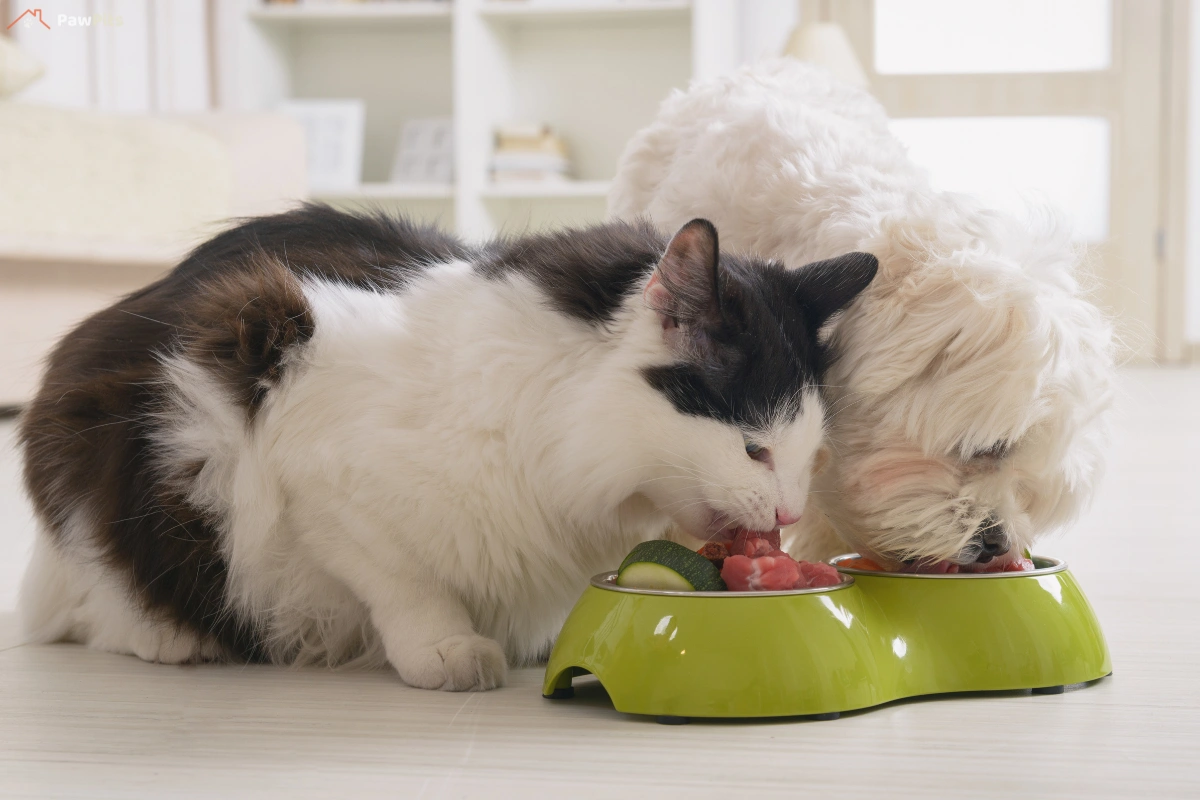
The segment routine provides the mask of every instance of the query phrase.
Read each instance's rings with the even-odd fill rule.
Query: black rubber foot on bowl
[[[573,687],[554,689],[550,694],[545,694],[542,696],[546,699],[555,700],[573,699],[575,693]]]
[[[689,717],[681,716],[661,715],[656,718],[656,720],[659,724],[666,725],[682,725],[689,724],[691,720]]]
[[[806,718],[815,721],[828,721],[840,719],[840,712],[831,712],[829,713],[809,715]]]
[[[1035,695],[1052,695],[1063,694],[1065,691],[1065,685],[1057,685],[1055,686],[1041,687],[1032,689],[1032,693]]]

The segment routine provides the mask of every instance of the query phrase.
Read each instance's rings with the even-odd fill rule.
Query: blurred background
[[[1001,207],[1048,199],[1066,211],[1098,281],[1098,300],[1118,315],[1131,361],[1174,365],[1191,361],[1200,347],[1200,0],[408,0],[267,2],[263,0],[0,0],[0,403],[10,413],[30,397],[46,350],[74,321],[169,269],[185,251],[233,216],[271,212],[311,197],[347,207],[378,207],[414,214],[471,237],[602,219],[609,182],[627,137],[651,120],[660,101],[674,89],[783,52],[823,64],[874,92],[891,114],[895,131],[943,188],[979,193]]]

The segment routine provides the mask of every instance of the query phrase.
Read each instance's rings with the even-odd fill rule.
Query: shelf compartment
[[[450,184],[381,182],[367,182],[354,187],[342,190],[321,190],[312,192],[315,200],[327,200],[383,199],[388,200],[448,200],[454,198],[454,187]]]
[[[481,192],[482,196],[489,199],[521,199],[590,198],[605,199],[611,187],[611,181],[567,181],[562,183],[554,182],[538,183],[540,182],[488,184]]]
[[[345,24],[366,23],[395,24],[399,25],[429,23],[449,25],[452,14],[452,3],[435,0],[399,0],[392,2],[308,4],[264,4],[249,11],[249,17],[259,23],[289,25]]]
[[[560,0],[487,0],[481,4],[480,15],[495,22],[561,23],[603,21],[614,21],[633,18],[639,19],[684,17],[691,11],[690,0],[600,0],[580,0],[576,2],[564,2]]]

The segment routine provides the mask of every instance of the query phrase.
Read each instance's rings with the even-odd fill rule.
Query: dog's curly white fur
[[[649,216],[661,226],[676,226],[697,215],[714,220],[727,246],[755,251],[794,266],[850,250],[868,251],[879,257],[879,278],[828,330],[840,358],[827,376],[832,457],[815,482],[794,549],[808,557],[826,557],[848,547],[888,560],[945,559],[969,566],[992,555],[1011,559],[1040,535],[1071,521],[1092,493],[1101,474],[1113,375],[1112,326],[1080,288],[1077,252],[1052,214],[1029,222],[987,209],[969,196],[936,191],[891,133],[882,107],[867,93],[840,83],[820,69],[784,60],[764,63],[670,96],[651,125],[633,137],[622,157],[608,207],[615,217]]]

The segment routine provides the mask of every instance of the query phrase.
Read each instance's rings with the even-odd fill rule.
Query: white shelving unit
[[[248,15],[257,22],[271,24],[344,24],[358,22],[383,23],[411,23],[415,21],[439,21],[448,25],[452,14],[452,8],[449,0],[398,0],[391,2],[287,4],[264,4],[249,9]]]
[[[675,16],[685,18],[691,10],[692,0],[563,0],[482,0],[479,13],[489,19],[522,19],[552,23],[564,21],[576,22],[637,17],[644,19]]]
[[[660,102],[672,89],[685,87],[691,78],[716,75],[737,65],[738,0],[379,0],[363,3],[264,4],[261,0],[223,0],[223,37],[233,43],[222,49],[219,71],[222,105],[245,110],[270,110],[282,100],[296,98],[363,98],[367,108],[362,186],[318,197],[338,204],[383,206],[437,221],[473,238],[501,232],[594,221],[604,217],[605,198],[621,151],[629,136],[652,119]],[[492,184],[488,172],[495,126],[513,121],[546,122],[565,138],[573,167],[572,180],[564,183]],[[455,135],[455,180],[453,185],[408,185],[387,182],[396,142],[406,119],[453,116]]]
[[[611,186],[611,181],[586,181],[574,180],[561,183],[516,183],[488,184],[483,190],[483,197],[497,199],[532,198],[605,198]]]
[[[424,183],[364,182],[356,188],[342,191],[328,191],[317,193],[318,198],[331,201],[338,200],[367,200],[371,199],[394,200],[451,200],[454,196],[454,184]]]

